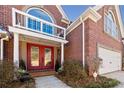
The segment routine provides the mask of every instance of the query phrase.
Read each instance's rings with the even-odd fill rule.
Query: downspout
[[[85,38],[84,25],[84,19],[83,21],[81,16],[80,19],[80,20],[82,24],[82,31],[81,38],[82,40],[81,45],[83,45],[82,48],[83,48],[81,52],[82,56],[82,59],[83,69],[85,69]]]
[[[6,36],[6,37],[1,39],[1,52],[0,59],[3,60],[4,50],[3,42],[4,40],[8,40],[8,36]]]

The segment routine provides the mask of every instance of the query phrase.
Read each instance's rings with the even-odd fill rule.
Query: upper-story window
[[[52,34],[53,33],[53,27],[47,24],[44,23],[41,25],[41,22],[40,21],[38,21],[28,18],[28,28],[34,29],[35,30],[41,31],[42,30],[44,32],[48,33],[48,34]],[[52,17],[47,13],[46,12],[40,9],[37,8],[32,8],[27,11],[28,14],[29,14],[36,17],[44,20],[50,22],[50,23],[53,23]],[[42,26],[42,27],[41,27]]]
[[[109,13],[105,14],[104,23],[104,28],[105,32],[106,32],[110,35],[116,39],[119,39],[119,33],[118,35],[119,31],[118,33],[118,28],[115,21],[114,16],[112,12],[107,12]]]

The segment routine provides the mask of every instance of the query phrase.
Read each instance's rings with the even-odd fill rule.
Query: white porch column
[[[14,55],[13,53],[14,56],[13,57],[15,66],[18,67],[19,67],[19,34],[18,33],[14,33],[14,53],[13,51]]]
[[[61,43],[61,64],[63,67],[64,57],[64,43]]]
[[[1,45],[0,49],[1,47],[0,51],[1,49],[0,60],[3,60],[3,52],[4,48],[3,45],[3,41],[2,38],[0,44],[1,42],[0,46]]]

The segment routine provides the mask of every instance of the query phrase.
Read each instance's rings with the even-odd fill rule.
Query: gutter
[[[1,39],[1,44],[0,44],[1,46],[0,51],[1,49],[0,55],[1,53],[0,57],[0,60],[3,60],[4,50],[3,42],[6,40],[7,42],[9,38],[8,35],[7,36]],[[2,35],[3,33],[3,32],[2,30]],[[6,34],[8,33],[4,33],[5,34]]]
[[[82,28],[81,40],[82,40],[81,44],[82,48],[83,48],[81,52],[82,56],[82,59],[83,69],[85,69],[85,38],[84,25],[84,19],[83,21],[81,16],[80,19],[80,20],[82,24],[83,30]]]
[[[83,21],[89,18],[93,21],[96,22],[101,18],[101,15],[96,11],[93,8],[90,7],[84,12],[67,28],[67,36],[68,34],[71,33],[72,30],[76,28],[79,25],[80,25],[81,22],[81,20]],[[81,18],[82,18],[82,19]],[[81,20],[80,19],[81,19]]]
[[[82,62],[84,70],[85,68],[85,33],[84,29],[85,31],[84,27],[85,27],[84,21],[89,18],[91,19],[96,23],[101,17],[102,16],[98,14],[100,13],[97,13],[94,9],[90,8],[85,12],[86,13],[82,15],[84,16],[80,16],[79,19],[82,24],[83,29],[82,27],[82,33],[81,37],[82,41],[81,43],[82,47],[82,52],[81,50],[82,54],[81,52],[82,56]]]

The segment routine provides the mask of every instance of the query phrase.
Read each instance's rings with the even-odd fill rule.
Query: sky
[[[73,21],[78,17],[89,7],[93,7],[93,5],[62,5],[62,7],[70,20]],[[124,25],[124,5],[121,5],[120,8],[122,18],[123,22]]]

